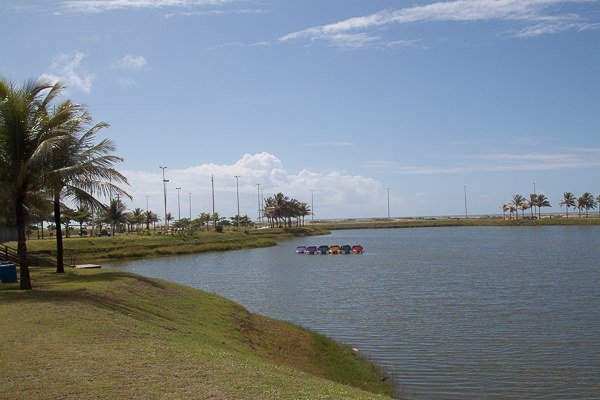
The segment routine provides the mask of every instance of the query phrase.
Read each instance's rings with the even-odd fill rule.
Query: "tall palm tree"
[[[566,208],[566,216],[568,219],[568,211],[569,207],[575,207],[576,205],[576,199],[574,195],[570,192],[564,192],[563,199],[563,201],[559,203],[559,206],[563,206],[563,204]]]
[[[503,212],[503,219],[505,219],[505,215],[506,211],[508,211],[509,208],[507,204],[504,203],[500,206],[499,206]]]
[[[577,203],[575,206],[576,209],[578,209],[579,217],[580,219],[581,217],[581,210],[585,209],[586,205],[586,199],[584,196],[580,196],[582,197],[577,198]]]
[[[120,200],[116,200],[112,199],[109,206],[104,209],[103,216],[104,221],[110,224],[111,228],[112,235],[114,236],[116,231],[116,226],[127,221],[126,217],[126,213],[127,207]]]
[[[538,203],[538,196],[535,194],[530,194],[530,198],[528,202],[528,205],[531,210],[531,215],[533,220],[534,214],[533,215],[535,207]]]
[[[517,210],[516,214],[516,218],[518,221],[518,210],[523,203],[525,202],[525,198],[521,195],[519,194],[513,195],[513,197],[512,203],[515,207],[515,210]]]
[[[510,217],[508,217],[512,219],[512,214],[517,211],[517,210],[515,206],[511,204],[510,206],[509,204],[509,213]]]
[[[536,204],[538,208],[538,217],[542,218],[541,217],[541,208],[544,207],[551,207],[551,206],[548,199],[547,198],[544,194],[539,194],[537,197],[537,204]]]
[[[600,193],[595,199],[596,203],[599,204],[600,204]],[[598,208],[599,210],[599,217],[600,215],[600,207]]]
[[[54,157],[62,142],[70,138],[71,133],[69,129],[73,119],[80,115],[82,107],[76,104],[65,104],[51,112],[47,110],[65,88],[60,82],[52,85],[47,81],[35,79],[27,81],[21,88],[12,82],[0,77],[0,190],[4,196],[8,197],[14,205],[14,212],[18,235],[18,253],[20,268],[20,288],[27,290],[32,289],[28,262],[26,236],[26,204],[30,196],[40,191],[44,186],[45,175],[51,170],[49,161]]]
[[[97,132],[108,125],[103,122],[97,124],[86,131],[88,125],[92,119],[85,113],[71,120],[69,125],[70,139],[62,141],[56,154],[51,161],[52,172],[47,174],[45,184],[54,191],[54,207],[57,229],[57,273],[64,273],[62,233],[59,225],[61,211],[60,209],[61,201],[68,199],[80,205],[88,205],[96,210],[102,205],[94,196],[100,194],[115,194],[131,197],[118,186],[119,183],[127,183],[126,178],[112,168],[113,164],[124,161],[119,157],[110,154],[117,149],[113,142],[106,139],[95,145],[93,143]],[[67,101],[60,104],[59,107],[68,107],[71,103]]]
[[[519,208],[522,210],[522,215],[524,221],[524,211],[530,208],[529,203],[526,201],[524,201],[520,206]]]
[[[597,204],[592,194],[588,192],[587,192],[582,195],[583,200],[583,204],[586,211],[586,218],[588,218],[588,213],[589,209],[593,209],[592,210],[596,208]]]

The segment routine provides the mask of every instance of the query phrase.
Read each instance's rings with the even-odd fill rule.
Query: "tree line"
[[[542,194],[530,194],[529,200],[519,194],[515,194],[512,198],[511,202],[507,204],[503,203],[500,207],[503,212],[504,219],[506,219],[506,211],[511,219],[514,212],[518,221],[518,211],[521,210],[522,214],[522,218],[525,218],[525,211],[531,209],[531,218],[541,218],[541,208],[546,207],[552,207],[546,196]],[[589,210],[594,210],[600,202],[600,195],[594,197],[591,193],[587,192],[578,198],[570,192],[564,192],[563,199],[560,199],[559,206],[565,206],[566,212],[566,216],[568,217],[569,208],[572,207],[579,211],[579,216],[581,219],[581,213],[583,209],[587,218]],[[537,213],[534,213],[537,207]]]
[[[96,143],[96,133],[109,125],[103,121],[95,125],[85,106],[68,100],[57,101],[66,87],[60,82],[53,84],[43,79],[31,79],[20,86],[0,76],[0,200],[3,220],[16,223],[18,238],[18,253],[20,268],[20,289],[32,289],[28,265],[26,231],[28,224],[43,214],[53,213],[57,232],[57,272],[64,272],[64,251],[62,243],[61,220],[65,201],[88,207],[97,212],[111,208],[114,201],[107,207],[96,198],[101,196],[108,197],[114,195],[131,198],[119,185],[127,184],[127,179],[112,167],[123,159],[112,154],[117,148],[108,138]]]

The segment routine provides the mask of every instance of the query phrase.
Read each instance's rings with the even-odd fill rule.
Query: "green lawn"
[[[0,372],[0,398],[7,399],[329,399],[363,399],[380,398],[374,393],[390,394],[392,389],[379,370],[356,355],[353,351],[326,338],[288,324],[251,314],[239,305],[216,295],[176,284],[111,270],[69,270],[64,275],[34,267],[31,274],[35,279],[33,291],[20,291],[17,283],[0,283],[0,353],[2,357]]]

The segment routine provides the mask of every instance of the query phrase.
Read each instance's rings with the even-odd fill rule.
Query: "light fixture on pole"
[[[465,202],[465,219],[469,218],[468,217],[467,210],[467,201],[466,186],[463,186],[464,190]]]
[[[182,220],[181,219],[180,206],[180,192],[181,188],[176,188],[176,189],[178,192],[178,221]]]
[[[166,185],[169,181],[165,179],[165,172],[164,170],[169,167],[164,167],[160,166],[159,169],[160,167],[163,171],[163,184],[164,194],[165,214],[165,221],[164,219],[165,225],[165,233],[168,229],[167,210],[167,196],[166,192],[167,190]]]
[[[314,190],[310,190],[311,192],[311,223],[315,222],[314,221]]]
[[[240,229],[239,220],[240,215],[239,206],[239,177],[241,176],[235,176],[236,180],[236,184],[237,200],[237,227],[238,231]]]
[[[388,220],[390,220],[390,207],[389,192],[390,188],[386,188],[387,190],[387,195],[388,211]]]

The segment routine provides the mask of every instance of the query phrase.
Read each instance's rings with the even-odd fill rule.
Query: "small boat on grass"
[[[356,245],[352,247],[352,253],[357,254],[364,253],[364,248],[360,245]]]
[[[341,253],[344,254],[350,254],[352,251],[352,249],[350,245],[345,245],[341,246]]]
[[[340,246],[336,245],[334,245],[330,247],[328,251],[329,251],[329,254],[341,254],[341,250]]]
[[[318,252],[318,248],[315,244],[314,246],[310,246],[306,247],[305,255],[306,254],[317,254]]]
[[[296,249],[296,253],[299,254],[304,254],[306,251],[306,246],[298,246]]]
[[[321,254],[328,254],[329,248],[330,247],[326,245],[322,245],[318,247],[318,253]]]

